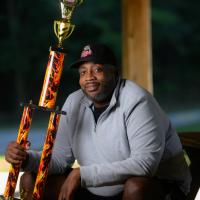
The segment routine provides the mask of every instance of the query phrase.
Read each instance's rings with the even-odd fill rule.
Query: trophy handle
[[[65,39],[69,37],[72,33],[74,31],[75,25],[70,25],[70,27],[68,33],[65,37]]]

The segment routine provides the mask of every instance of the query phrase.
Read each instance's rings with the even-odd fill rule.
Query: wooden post
[[[150,0],[122,0],[122,20],[123,26],[122,24],[123,34],[123,56],[122,69],[123,77],[134,81],[152,93],[153,92],[152,73],[152,64],[151,41],[151,23],[150,4]]]

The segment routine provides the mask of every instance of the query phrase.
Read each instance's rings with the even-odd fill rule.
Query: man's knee
[[[134,199],[145,199],[151,200],[151,199],[155,200],[159,199],[164,199],[165,195],[165,193],[161,184],[160,183],[160,182],[153,178],[147,177],[131,177],[125,182],[124,191],[124,196],[123,194],[124,199],[133,199],[134,196]]]
[[[20,188],[27,189],[33,189],[35,181],[35,175],[33,173],[29,172],[24,172],[20,179]]]
[[[44,190],[42,196],[43,194],[44,199],[48,199],[49,200],[54,199],[52,200],[58,199],[59,192],[62,185],[65,180],[70,172],[73,170],[71,169],[69,169],[65,174],[55,175],[48,176],[46,182]],[[22,199],[30,200],[28,199],[32,199],[32,195],[35,184],[36,174],[30,172],[26,172],[21,176],[20,183],[20,193],[24,198]]]
[[[29,172],[26,172],[21,176],[20,181],[20,199],[31,200],[32,198],[32,194],[34,187],[35,179],[35,175],[33,173]]]
[[[137,193],[143,193],[148,190],[149,184],[150,186],[151,179],[146,177],[132,177],[128,179],[125,183],[124,189],[124,193],[126,193],[126,195],[131,195],[131,196],[136,194]]]

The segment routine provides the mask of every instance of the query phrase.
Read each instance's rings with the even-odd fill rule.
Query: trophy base
[[[21,200],[18,198],[10,198],[6,199],[3,195],[0,195],[0,200]]]

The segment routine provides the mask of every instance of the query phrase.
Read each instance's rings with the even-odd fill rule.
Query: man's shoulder
[[[85,95],[84,94],[81,89],[79,89],[75,91],[70,94],[67,99],[74,100],[75,99],[79,99],[79,100],[83,99]]]
[[[124,96],[125,96],[132,99],[133,101],[134,99],[137,100],[143,98],[150,98],[148,97],[152,96],[148,91],[140,86],[134,82],[133,81],[124,79],[121,87],[121,95]]]
[[[128,80],[123,80],[120,87],[119,92],[118,98],[119,104],[122,108],[126,110],[130,110],[137,107],[144,106],[150,106],[154,108],[154,109],[158,109],[160,107],[158,103],[152,94],[151,94],[146,90],[137,84],[132,81]]]
[[[66,100],[64,104],[64,106],[65,108],[69,106],[74,106],[79,105],[82,100],[83,100],[85,96],[81,89],[80,89],[76,91],[75,91],[70,94],[69,95]]]

